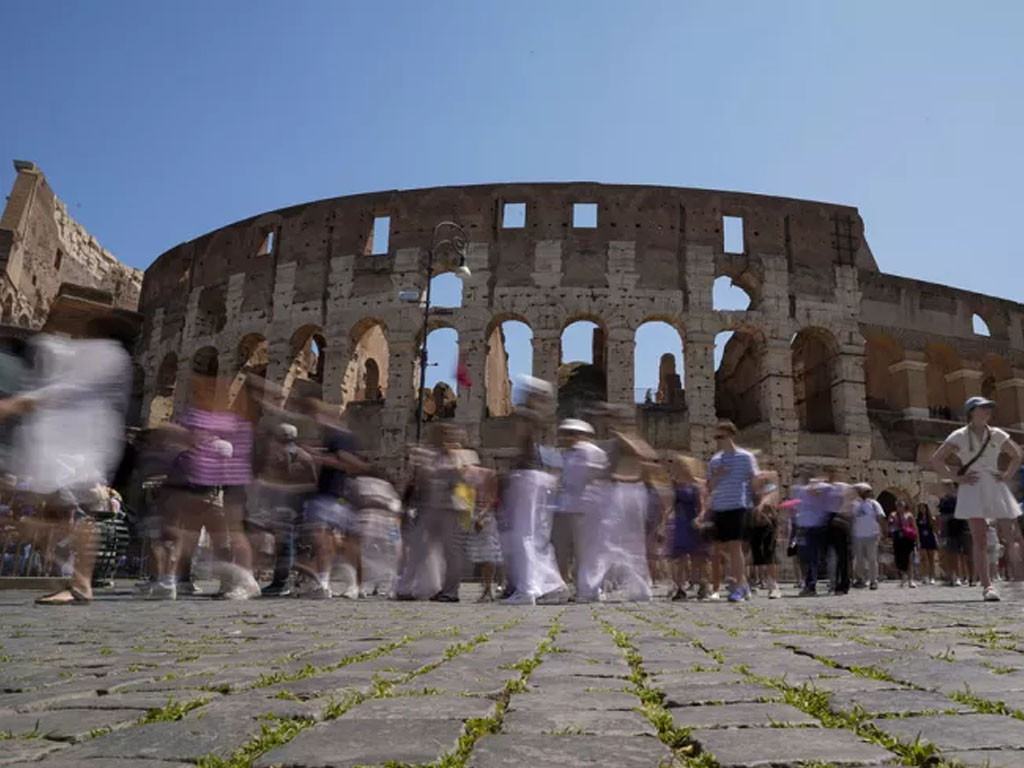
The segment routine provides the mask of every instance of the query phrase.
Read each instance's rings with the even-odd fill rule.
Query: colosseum
[[[994,421],[1024,442],[1024,305],[881,272],[866,241],[863,221],[854,207],[777,197],[683,188],[575,183],[517,183],[380,192],[318,201],[260,214],[170,248],[145,271],[138,308],[142,321],[135,354],[144,377],[140,419],[149,425],[167,419],[188,391],[191,370],[213,370],[237,384],[248,371],[262,374],[288,392],[313,393],[343,408],[369,454],[392,471],[400,471],[406,446],[416,438],[421,334],[448,327],[457,333],[459,358],[472,386],[437,386],[424,393],[424,419],[457,422],[487,462],[504,467],[514,452],[512,393],[503,325],[522,322],[532,337],[532,375],[558,384],[559,410],[566,415],[595,400],[636,405],[639,426],[653,446],[708,455],[710,426],[726,417],[741,427],[743,443],[764,450],[788,483],[797,466],[835,468],[844,476],[867,479],[893,497],[931,497],[934,477],[923,467],[932,451],[960,418],[964,398],[979,393],[998,402]],[[636,396],[634,358],[637,334],[651,322],[670,325],[682,350],[682,371],[671,353],[662,357],[652,392]],[[462,282],[461,305],[432,311],[426,324],[421,301],[431,280],[449,276],[464,261],[470,273]],[[590,361],[563,360],[562,333],[576,321],[587,321],[594,333]],[[712,302],[714,281],[725,278],[750,297],[746,309],[720,309]],[[732,334],[716,362],[716,336]],[[465,246],[451,248],[453,233],[465,232]]]

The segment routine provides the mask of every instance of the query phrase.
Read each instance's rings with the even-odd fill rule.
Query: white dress
[[[608,482],[602,486],[600,503],[583,516],[581,535],[582,540],[578,595],[583,601],[599,599],[605,580],[612,580],[622,589],[629,600],[646,601],[651,599],[650,577],[646,554],[645,523],[651,498],[647,486],[641,482]]]
[[[1005,431],[991,427],[992,437],[982,455],[971,466],[969,470],[978,472],[978,482],[973,485],[961,484],[958,489],[955,517],[959,519],[983,518],[991,520],[1015,518],[1021,514],[1021,510],[1008,486],[999,479],[998,460],[1005,442],[1011,438]],[[962,464],[966,464],[976,455],[984,441],[978,439],[969,433],[968,427],[963,427],[950,434],[946,442],[952,445]]]
[[[552,515],[551,500],[556,480],[544,470],[518,470],[510,473],[501,503],[500,519],[501,541],[508,578],[516,594],[528,595],[536,598],[567,588],[559,572],[551,540]]]

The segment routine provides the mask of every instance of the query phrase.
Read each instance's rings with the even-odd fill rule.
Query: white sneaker
[[[333,595],[329,586],[325,586],[310,580],[306,580],[296,591],[296,597],[306,599],[331,599]]]
[[[149,590],[146,596],[147,599],[156,600],[176,600],[177,594],[176,585],[173,583],[169,585],[153,582],[150,586]]]
[[[502,604],[509,605],[536,605],[536,598],[532,595],[521,592],[517,592],[511,596],[500,601]]]
[[[909,583],[909,588],[915,588],[918,586],[916,582],[914,580],[910,580]]]
[[[768,598],[771,599],[778,599],[782,597],[782,593],[780,588],[776,585],[769,591]]]
[[[991,585],[983,590],[983,600],[987,602],[997,602],[1001,600],[1000,596],[998,591]]]
[[[720,595],[718,591],[712,591],[708,597],[708,600],[717,601],[721,599]]]

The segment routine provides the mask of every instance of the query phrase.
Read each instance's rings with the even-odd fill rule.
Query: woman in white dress
[[[1005,528],[1012,524],[1021,512],[1008,485],[1020,467],[1022,455],[1020,449],[1003,430],[988,426],[996,403],[981,397],[970,397],[964,405],[968,422],[966,426],[951,433],[932,457],[933,467],[941,479],[948,479],[958,484],[955,518],[969,520],[974,559],[974,567],[982,581],[984,601],[998,601],[1000,596],[992,585],[989,573],[987,542],[987,521],[992,520]],[[1005,452],[1010,461],[1003,471],[999,469],[999,459]],[[959,462],[958,468],[952,469],[947,462],[955,455]]]
[[[651,577],[648,565],[645,527],[651,502],[651,493],[643,478],[643,462],[655,459],[653,451],[642,440],[616,433],[614,461],[609,481],[603,485],[599,503],[584,516],[581,527],[581,560],[579,570],[578,603],[604,600],[603,588],[606,581],[611,581],[620,587],[629,601],[647,601],[651,599]]]

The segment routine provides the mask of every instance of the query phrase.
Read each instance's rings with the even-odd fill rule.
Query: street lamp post
[[[469,277],[471,273],[466,263],[467,237],[465,230],[453,221],[444,221],[437,224],[434,229],[431,246],[428,252],[427,271],[427,284],[424,303],[420,353],[419,385],[416,418],[416,443],[421,440],[425,383],[428,359],[427,352],[427,339],[431,302],[431,286],[435,256],[449,251],[458,257],[457,275],[463,279]]]

